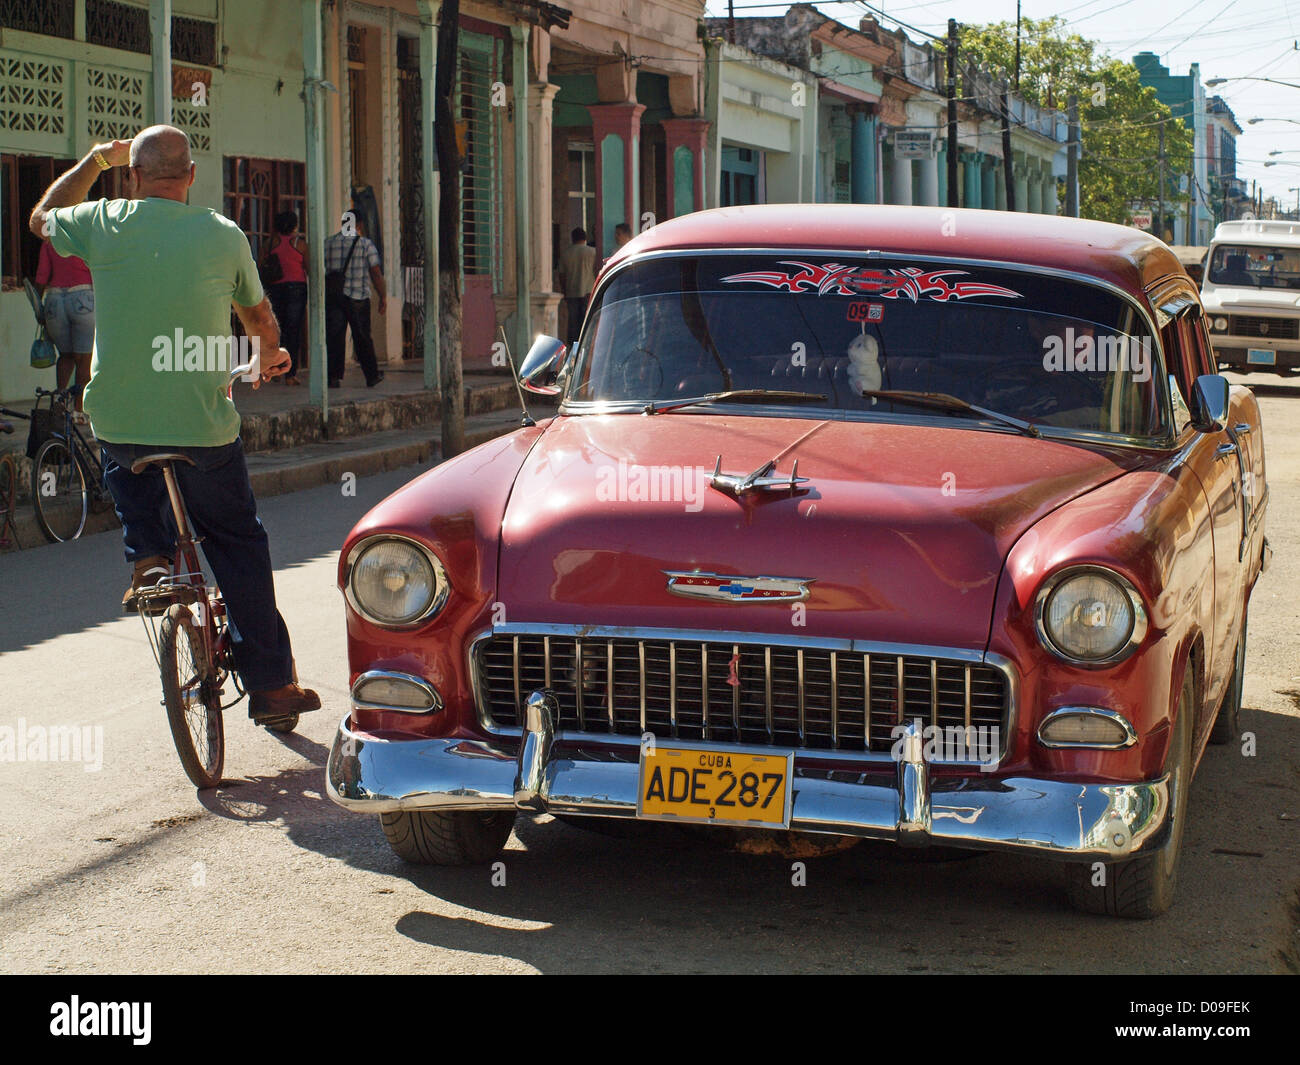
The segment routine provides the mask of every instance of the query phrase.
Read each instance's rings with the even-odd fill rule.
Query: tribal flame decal
[[[943,302],[979,296],[1022,298],[1022,294],[1001,286],[972,281],[949,282],[944,278],[967,275],[968,271],[956,269],[925,271],[915,267],[896,269],[874,269],[830,263],[819,266],[799,261],[782,261],[777,265],[797,268],[796,272],[772,271],[755,271],[727,276],[721,279],[725,283],[754,282],[790,292],[815,291],[819,295],[869,295],[887,299],[908,298],[914,303],[923,298]]]

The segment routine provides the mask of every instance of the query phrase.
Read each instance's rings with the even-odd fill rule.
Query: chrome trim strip
[[[522,706],[522,697],[520,679],[521,675],[519,650],[520,644],[520,637],[516,634],[512,639],[513,692],[516,706]]]
[[[831,718],[832,746],[838,748],[838,681],[837,652],[830,651],[830,676]]]
[[[547,636],[543,638],[544,656],[544,684],[546,688],[550,689],[552,685],[551,644],[551,637]]]
[[[1036,735],[1039,743],[1045,747],[1056,749],[1125,749],[1136,744],[1139,739],[1131,723],[1121,714],[1115,711],[1103,708],[1083,706],[1067,706],[1055,709],[1045,716],[1038,728]],[[1125,733],[1125,740],[1114,743],[1093,743],[1050,741],[1044,738],[1043,731],[1051,722],[1061,717],[1091,715],[1105,718],[1121,726]]]
[[[405,713],[422,714],[443,710],[443,702],[437,690],[426,679],[407,673],[384,670],[369,670],[359,675],[352,684],[350,689],[351,701],[354,708],[365,710],[388,710]],[[398,706],[389,703],[381,703],[360,699],[357,694],[358,689],[366,682],[375,679],[398,680],[416,687],[423,691],[430,704],[424,707]]]
[[[790,826],[792,830],[898,841],[905,832],[917,841],[982,850],[1007,849],[1070,860],[1116,860],[1160,846],[1168,838],[1169,777],[1123,783],[1057,780],[972,773],[965,776],[926,777],[927,765],[909,764],[913,779],[900,784],[901,770],[886,763],[865,772],[848,773],[815,765],[827,759],[795,752]],[[329,756],[326,777],[328,798],[342,807],[368,814],[419,810],[514,811],[517,789],[528,808],[578,815],[634,818],[639,790],[640,742],[629,743],[621,754],[586,750],[557,733],[545,751],[546,731],[539,707],[529,732],[538,742],[520,758],[527,744],[450,738],[392,741],[350,730],[347,717],[340,723]],[[770,755],[769,747],[743,748]]]
[[[606,683],[606,696],[607,716],[611,734],[616,727],[614,700],[615,692],[615,646],[612,640],[606,643],[606,666],[607,670]]]
[[[702,697],[702,711],[704,719],[708,720],[709,710],[709,692],[708,675],[707,644],[702,642],[700,646],[701,650],[701,675]],[[676,724],[674,720],[674,734]]]
[[[1168,364],[1155,314],[1125,289],[1109,281],[1090,274],[1058,268],[1031,267],[1023,262],[855,249],[809,248],[796,243],[782,247],[691,247],[659,249],[630,257],[602,276],[599,284],[588,299],[588,310],[597,306],[611,280],[632,264],[654,259],[708,256],[736,256],[809,254],[852,257],[865,260],[904,259],[919,263],[932,263],[1002,269],[1026,274],[1064,278],[1107,291],[1137,313],[1148,328],[1153,348],[1159,357],[1159,366],[1152,368],[1153,377],[1159,369],[1161,381],[1166,376]],[[1156,390],[1167,432],[1153,438],[1079,430],[1035,424],[1043,438],[1090,441],[1140,449],[1175,450],[1177,446],[1171,398],[1160,389]],[[557,412],[561,415],[597,414],[625,409],[627,413],[641,413],[646,400],[613,403],[570,400],[566,389]],[[580,378],[579,355],[584,362],[590,354],[586,345],[578,344],[570,357],[570,383]],[[782,408],[776,416],[813,416],[825,421],[825,411],[811,413],[807,407]],[[1157,284],[1156,293],[1181,286],[1179,278]],[[893,421],[894,417],[866,416],[843,420],[868,421]],[[774,416],[762,408],[744,412],[749,416]],[[947,418],[946,425],[958,426],[964,423]],[[1158,297],[1148,292],[1145,297],[1154,303]],[[970,428],[974,420],[963,421]]]
[[[677,657],[676,642],[670,642],[669,646],[670,664],[670,730],[674,736],[677,730],[676,726],[677,714]]]
[[[869,751],[871,742],[871,715],[872,707],[871,702],[872,690],[871,667],[871,653],[863,653],[864,667],[864,745]]]
[[[971,726],[972,702],[972,672],[970,664],[964,666],[964,727],[969,730]]]
[[[764,649],[765,667],[765,726],[770,741],[774,736],[774,725],[772,691],[771,647],[767,645]]]
[[[388,533],[381,533],[365,537],[354,544],[348,554],[342,579],[342,586],[347,603],[361,618],[378,627],[393,631],[406,631],[417,628],[427,622],[441,611],[450,595],[450,585],[445,568],[429,546],[410,536]],[[402,541],[418,549],[430,563],[434,576],[434,588],[430,601],[419,616],[410,621],[399,624],[383,621],[373,616],[361,607],[352,589],[352,576],[355,562],[364,551],[378,542],[386,540]]]
[[[584,651],[581,638],[575,636],[575,683],[576,713],[580,729],[586,729],[584,693],[586,672]]]
[[[797,703],[798,723],[797,732],[801,746],[805,741],[805,687],[804,648],[799,648],[796,652],[797,682]]]
[[[1035,628],[1040,642],[1052,655],[1072,665],[1088,668],[1105,668],[1129,658],[1142,642],[1148,630],[1148,616],[1141,595],[1131,581],[1115,570],[1103,566],[1083,564],[1065,566],[1048,576],[1041,584],[1035,598],[1034,610]],[[1107,578],[1118,584],[1128,597],[1133,611],[1133,624],[1128,637],[1122,646],[1105,659],[1093,660],[1080,659],[1070,655],[1054,643],[1046,629],[1044,618],[1047,600],[1060,584],[1071,577],[1092,572]]]
[[[931,688],[930,705],[931,720],[930,723],[932,727],[937,727],[938,723],[938,692],[937,659],[932,658],[930,661],[930,684]]]
[[[646,674],[645,641],[638,641],[639,673],[639,716],[641,733],[646,733],[646,720],[647,704],[646,697]]]
[[[733,727],[738,735],[740,727],[740,698],[741,686],[738,682],[732,689],[732,711]],[[740,650],[738,645],[733,645],[733,660],[735,664],[736,679],[739,683],[740,665]],[[705,731],[707,736],[707,717]],[[769,739],[772,734],[769,728]]]
[[[896,724],[904,723],[906,703],[905,680],[905,663],[903,654],[899,654],[896,659]]]

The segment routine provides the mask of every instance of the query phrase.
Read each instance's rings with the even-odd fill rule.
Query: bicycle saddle
[[[167,462],[179,462],[195,466],[193,459],[183,453],[174,453],[160,452],[142,456],[132,464],[131,470],[132,474],[141,474],[148,466],[156,464],[161,465]]]

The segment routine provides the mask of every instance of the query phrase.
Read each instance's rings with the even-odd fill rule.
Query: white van
[[[1300,368],[1300,222],[1243,220],[1223,222],[1217,226],[1207,259],[1201,295],[1211,330],[1213,348],[1219,367],[1245,372],[1264,370],[1280,373]]]

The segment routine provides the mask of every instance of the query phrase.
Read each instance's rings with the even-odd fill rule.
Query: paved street
[[[327,487],[267,499],[262,512],[271,532],[281,606],[293,634],[301,678],[320,690],[326,709],[303,720],[300,733],[280,739],[247,724],[243,705],[228,714],[226,787],[198,796],[179,768],[159,701],[158,677],[139,620],[116,614],[126,571],[115,532],[0,557],[0,724],[103,726],[102,769],[67,763],[1,762],[0,972],[382,972],[765,971],[1231,973],[1300,970],[1300,610],[1300,387],[1260,376],[1272,498],[1268,531],[1277,553],[1253,598],[1243,726],[1258,738],[1255,757],[1234,747],[1210,748],[1195,781],[1177,904],[1168,915],[1147,924],[1081,916],[1067,909],[1059,867],[1004,854],[925,864],[873,844],[807,863],[807,887],[791,886],[790,861],[728,853],[669,835],[631,844],[552,822],[520,820],[505,857],[506,884],[493,887],[487,869],[447,870],[404,867],[391,853],[374,819],[346,813],[324,798],[323,769],[333,728],[347,707],[342,599],[334,586],[337,548],[353,521],[415,472],[404,470],[361,479],[355,499]]]

